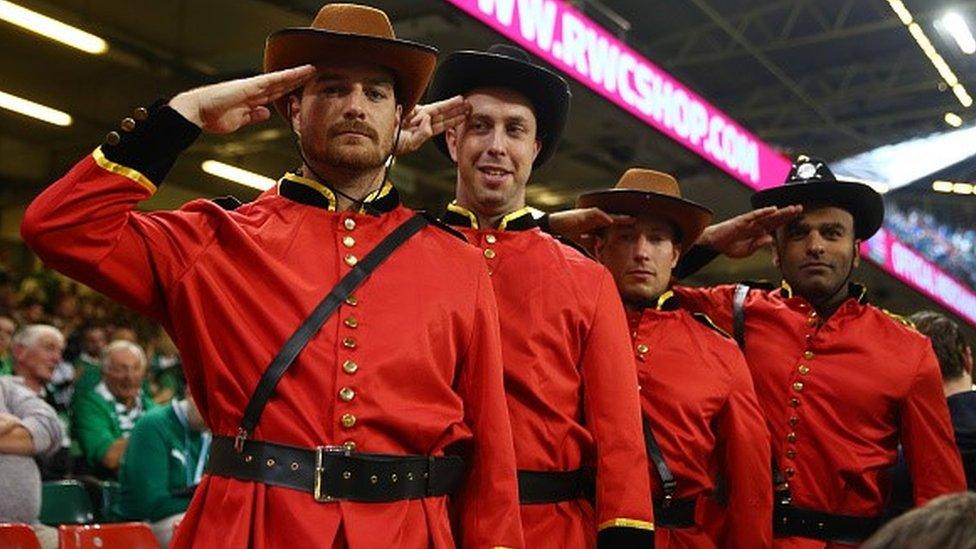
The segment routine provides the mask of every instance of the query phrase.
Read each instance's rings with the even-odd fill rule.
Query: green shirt
[[[83,353],[75,359],[74,364],[76,373],[75,383],[75,395],[82,393],[86,393],[91,390],[101,382],[100,364],[97,360]],[[80,375],[76,374],[80,370]]]
[[[0,375],[12,375],[12,356],[8,354],[4,356],[0,356]]]
[[[204,440],[210,438],[186,427],[174,409],[174,404],[158,407],[146,413],[138,422],[132,431],[120,472],[120,493],[118,511],[124,519],[156,521],[186,511],[190,501],[190,495],[180,492],[198,483],[206,450]]]
[[[102,381],[91,390],[76,394],[71,405],[71,422],[72,438],[77,441],[88,463],[101,472],[101,462],[107,451],[118,438],[128,435],[139,416],[155,407],[154,401],[143,391],[140,392],[137,404],[132,410],[127,410],[115,400]]]

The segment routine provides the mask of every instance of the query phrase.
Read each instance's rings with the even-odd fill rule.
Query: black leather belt
[[[235,437],[215,436],[211,446],[207,468],[208,474],[284,487],[311,493],[316,501],[325,502],[343,500],[366,502],[383,502],[441,496],[453,493],[463,480],[464,461],[458,456],[435,457],[431,456],[353,453],[341,446],[321,446],[312,449],[252,440],[245,440],[240,452],[235,451]]]
[[[553,503],[584,498],[592,500],[594,492],[593,472],[585,468],[571,471],[540,471],[518,470],[519,495],[520,503],[525,504]]]
[[[879,517],[857,517],[831,514],[795,507],[791,505],[778,505],[775,510],[774,523],[774,534],[779,537],[795,536],[858,545],[873,534],[882,525]]]
[[[698,498],[689,498],[685,499],[674,499],[667,503],[660,501],[654,501],[654,522],[657,527],[669,528],[673,529],[690,528],[696,526],[695,517],[696,507]]]

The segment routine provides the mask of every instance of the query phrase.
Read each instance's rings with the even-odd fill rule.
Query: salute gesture
[[[414,152],[427,141],[434,136],[462,123],[467,117],[470,111],[470,105],[460,95],[426,105],[417,105],[403,120],[396,154],[400,155]]]

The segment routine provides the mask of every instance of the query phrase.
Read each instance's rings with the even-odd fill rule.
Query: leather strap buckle
[[[314,476],[314,485],[313,496],[316,502],[330,502],[341,501],[342,497],[335,496],[324,493],[323,486],[323,475],[325,471],[325,461],[327,455],[337,455],[348,456],[352,454],[352,451],[341,445],[329,445],[325,446],[317,446],[315,449],[315,456],[316,462]]]

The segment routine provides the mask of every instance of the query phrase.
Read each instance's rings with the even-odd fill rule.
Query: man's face
[[[138,397],[146,372],[146,366],[141,363],[138,356],[130,350],[124,349],[116,349],[106,357],[106,362],[102,368],[102,377],[108,389],[119,402],[130,402]]]
[[[382,167],[391,153],[401,111],[395,100],[393,74],[386,69],[368,65],[339,64],[319,68],[316,78],[304,86],[300,97],[294,95],[289,98],[292,125],[299,136],[308,161],[340,169],[365,170]]]
[[[458,165],[458,181],[457,196],[460,204],[477,209],[483,215],[495,215],[507,213],[524,205],[525,186],[531,174],[532,165],[542,145],[537,139],[537,123],[531,104],[526,97],[510,89],[498,88],[480,88],[466,95],[471,111],[467,119],[457,127],[448,129],[445,135],[451,157]]]
[[[0,356],[5,355],[8,350],[9,349],[12,337],[16,330],[16,325],[12,318],[4,316],[0,316]]]
[[[97,357],[101,354],[102,350],[106,343],[106,332],[104,328],[98,327],[92,327],[85,330],[83,334],[82,345],[82,350],[88,355],[92,357]]]
[[[606,266],[613,276],[622,299],[627,303],[638,303],[655,298],[664,292],[669,286],[672,270],[676,265],[681,249],[674,243],[675,233],[671,224],[660,218],[639,217],[633,225],[618,225],[609,227],[603,236],[597,239],[594,250],[599,261]]]
[[[853,267],[857,267],[859,260],[856,251],[860,241],[855,239],[853,216],[845,210],[835,207],[805,206],[803,213],[787,225],[776,230],[774,263],[778,266],[784,279],[797,294],[813,301],[821,301],[830,297],[837,292],[848,278]]]
[[[13,353],[18,375],[32,379],[43,384],[51,381],[55,368],[61,359],[64,346],[64,339],[53,333],[43,333],[35,339],[32,345],[14,345]]]

